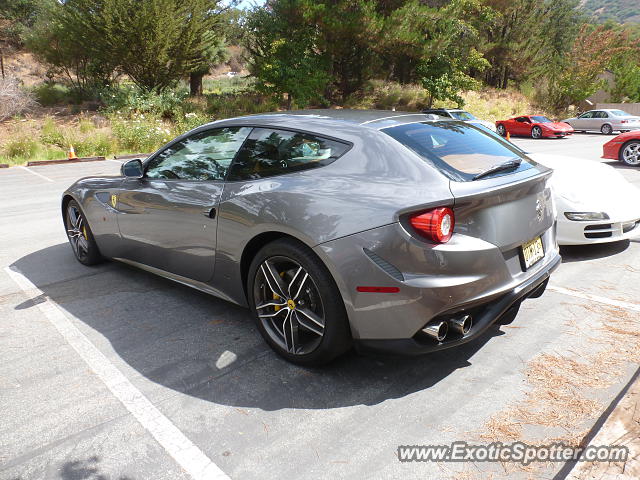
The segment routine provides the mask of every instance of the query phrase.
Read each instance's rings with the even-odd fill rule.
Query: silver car
[[[618,109],[601,109],[588,111],[576,117],[563,120],[563,122],[570,124],[577,132],[598,131],[606,135],[612,134],[615,131],[624,132],[632,130],[640,129],[640,118]]]
[[[522,299],[542,295],[551,272],[560,262],[554,231],[554,215],[548,182],[551,171],[526,157],[519,149],[485,130],[463,122],[429,119],[427,115],[381,111],[318,110],[241,117],[210,123],[177,138],[145,160],[133,160],[123,165],[120,176],[84,178],[70,187],[61,199],[64,224],[76,258],[88,266],[107,258],[118,260],[249,308],[265,341],[286,360],[305,365],[324,364],[353,346],[362,351],[420,354],[459,345],[480,336],[491,324],[512,322]]]

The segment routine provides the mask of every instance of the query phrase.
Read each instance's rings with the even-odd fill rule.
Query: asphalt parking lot
[[[640,242],[636,240],[601,246],[562,248],[563,262],[543,297],[525,302],[513,325],[492,328],[487,335],[462,347],[417,358],[370,358],[349,354],[323,369],[305,369],[287,364],[269,350],[253,326],[247,310],[116,262],[87,268],[75,261],[61,222],[59,202],[61,192],[80,176],[117,173],[118,161],[89,163],[0,170],[0,479],[129,479],[414,478],[418,479],[553,478],[567,469],[563,464],[534,465],[403,463],[397,460],[397,446],[519,440],[527,442],[580,441],[636,372],[640,363],[640,338],[634,334],[640,312]],[[526,150],[599,160],[602,144],[612,137],[578,134],[568,139],[512,139]],[[640,188],[640,171],[610,161],[627,178]]]

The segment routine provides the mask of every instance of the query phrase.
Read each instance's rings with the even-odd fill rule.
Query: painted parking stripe
[[[45,180],[50,182],[54,182],[54,180],[30,169],[26,167],[22,166],[18,167],[28,172]]]
[[[560,287],[549,285],[546,289],[562,294],[592,301],[612,306],[634,311],[640,312],[640,304],[638,304],[622,301],[611,299],[604,297],[576,291],[567,289]]]
[[[89,340],[64,314],[58,306],[48,299],[36,305],[112,393],[137,420],[194,480],[229,480],[228,476],[195,445],[136,388]],[[45,297],[43,292],[14,267],[6,267],[5,271],[30,298]]]
[[[106,159],[106,161],[107,161],[115,163],[122,164],[125,162],[114,159]]]

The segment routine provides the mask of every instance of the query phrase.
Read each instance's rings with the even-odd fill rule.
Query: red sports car
[[[573,134],[574,130],[569,124],[562,122],[554,122],[546,117],[538,115],[525,115],[506,120],[496,122],[497,132],[503,136],[510,135],[529,136],[535,139],[546,137],[552,137],[559,138]]]
[[[603,145],[603,154],[602,158],[609,159],[619,160],[630,166],[640,166],[640,130],[636,130],[618,135]]]

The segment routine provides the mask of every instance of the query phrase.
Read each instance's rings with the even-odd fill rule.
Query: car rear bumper
[[[349,319],[353,338],[361,344],[373,345],[381,341],[411,345],[412,340],[429,323],[444,315],[471,310],[478,316],[472,335],[494,321],[513,304],[543,283],[560,260],[553,226],[540,232],[545,252],[545,257],[525,271],[522,266],[520,242],[500,248],[484,240],[463,234],[456,234],[448,244],[432,245],[408,238],[399,224],[393,224],[319,245],[314,249],[325,261],[338,285]],[[384,287],[384,291],[363,293],[362,287]],[[447,341],[447,347],[466,342],[466,338],[451,344]],[[424,345],[422,351],[433,351],[432,346]]]
[[[503,294],[499,298],[477,305],[474,309],[477,313],[473,316],[474,322],[470,331],[465,335],[448,335],[443,342],[438,343],[433,340],[417,335],[411,338],[386,340],[374,340],[360,339],[355,341],[355,348],[362,353],[373,353],[403,355],[419,355],[459,346],[480,337],[490,327],[515,305],[530,297],[536,298],[543,294],[551,274],[561,263],[561,257],[557,254],[554,259],[542,270],[522,284]],[[453,311],[443,317],[456,313]]]

